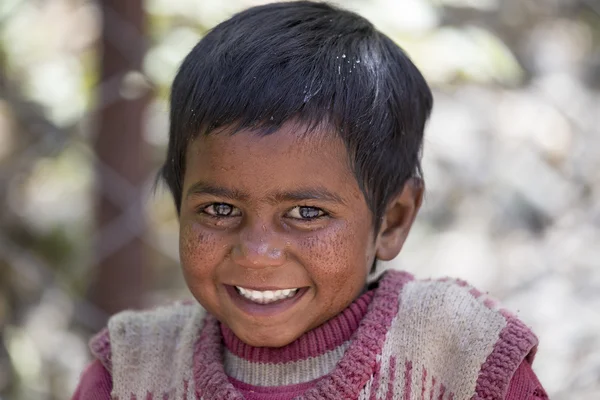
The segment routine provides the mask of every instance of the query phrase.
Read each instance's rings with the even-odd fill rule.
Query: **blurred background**
[[[163,159],[167,140],[169,86],[180,61],[208,29],[237,11],[265,1],[247,0],[0,0],[0,399],[69,399],[90,356],[86,344],[91,334],[102,327],[108,315],[124,308],[149,306],[188,296],[178,268],[178,226],[171,198],[162,184],[155,187],[155,176]],[[426,135],[424,163],[427,192],[424,208],[403,252],[389,267],[406,269],[421,277],[458,276],[501,299],[535,330],[541,340],[535,370],[553,400],[600,400],[600,0],[353,0],[342,4],[364,15],[407,50],[435,90],[435,107]]]

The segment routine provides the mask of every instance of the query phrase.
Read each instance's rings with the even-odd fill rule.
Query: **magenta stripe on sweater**
[[[386,400],[393,400],[394,398],[394,386],[395,376],[396,362],[396,358],[395,356],[391,356],[389,362],[389,367],[388,384],[387,391]]]
[[[225,324],[219,324],[225,345],[231,353],[250,362],[265,363],[279,363],[303,360],[312,357],[316,357],[334,349],[347,342],[358,327],[360,322],[366,313],[374,295],[374,291],[368,291],[356,300],[340,314],[324,324],[308,332],[290,344],[280,348],[256,347],[250,346],[238,339],[234,333]]]
[[[425,396],[427,377],[427,371],[425,367],[423,365],[423,370],[421,386],[421,400],[425,400]]]
[[[318,379],[313,381],[298,384],[282,386],[275,386],[271,387],[251,385],[235,379],[229,376],[229,381],[243,394],[246,399],[254,399],[254,398],[263,400],[274,399],[278,400],[283,398],[290,399],[294,398],[300,395],[310,388],[314,386]]]
[[[412,380],[412,361],[408,360],[406,360],[405,365],[405,369],[404,378],[405,382],[404,393],[404,399],[406,400],[410,400],[411,396]]]
[[[186,380],[184,380],[183,400],[188,400],[187,397],[187,395],[189,387],[189,382],[186,378]]]
[[[381,368],[381,363],[377,361],[375,368],[373,378],[373,386],[372,384],[369,400],[376,400],[377,398],[377,393],[379,389],[380,378]]]
[[[488,308],[490,309],[494,309],[497,305],[497,302],[491,298],[486,298],[488,299],[485,299],[483,304]]]
[[[446,390],[445,386],[442,383],[440,386],[440,391],[439,395],[438,400],[443,400],[444,395]]]
[[[449,281],[454,282],[460,286],[463,287],[471,286],[466,281],[459,279],[447,278],[445,279],[440,279],[440,281]]]

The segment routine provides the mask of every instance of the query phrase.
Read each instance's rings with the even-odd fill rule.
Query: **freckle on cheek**
[[[213,252],[205,250],[212,247],[213,249],[216,241],[212,235],[207,234],[195,224],[191,224],[184,227],[181,232],[181,241],[180,254],[183,261],[193,262],[196,266],[200,267],[209,259]]]
[[[328,275],[337,275],[343,267],[344,261],[339,258],[344,256],[342,243],[339,238],[333,238],[329,237],[323,238],[313,237],[307,239],[303,244],[304,249],[311,259],[310,264],[319,267],[319,274]]]

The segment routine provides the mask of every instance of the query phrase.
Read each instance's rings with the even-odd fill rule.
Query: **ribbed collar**
[[[292,343],[280,348],[260,347],[254,347],[242,342],[225,324],[220,324],[221,331],[227,350],[234,355],[249,362],[262,363],[282,363],[301,360],[322,355],[341,346],[349,340],[358,327],[360,322],[366,313],[375,291],[371,290],[366,292],[357,299],[340,314],[322,325],[304,334]]]
[[[377,365],[377,357],[383,346],[386,334],[394,317],[398,311],[398,299],[403,286],[413,279],[411,275],[400,271],[387,271],[380,280],[369,309],[361,321],[358,328],[350,341],[349,346],[332,372],[318,381],[318,383],[302,394],[298,399],[330,398],[341,399],[356,399],[362,388],[374,373]],[[204,398],[218,398],[232,400],[240,400],[244,398],[241,392],[232,385],[224,370],[222,336],[218,321],[212,315],[207,315],[194,349],[194,378],[197,395]]]

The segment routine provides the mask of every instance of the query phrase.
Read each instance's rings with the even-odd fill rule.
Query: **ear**
[[[411,178],[405,184],[400,194],[393,198],[389,204],[382,218],[381,226],[378,233],[376,245],[376,257],[381,260],[388,261],[396,257],[399,253],[406,239],[422,203],[424,189],[423,180],[416,178]]]

